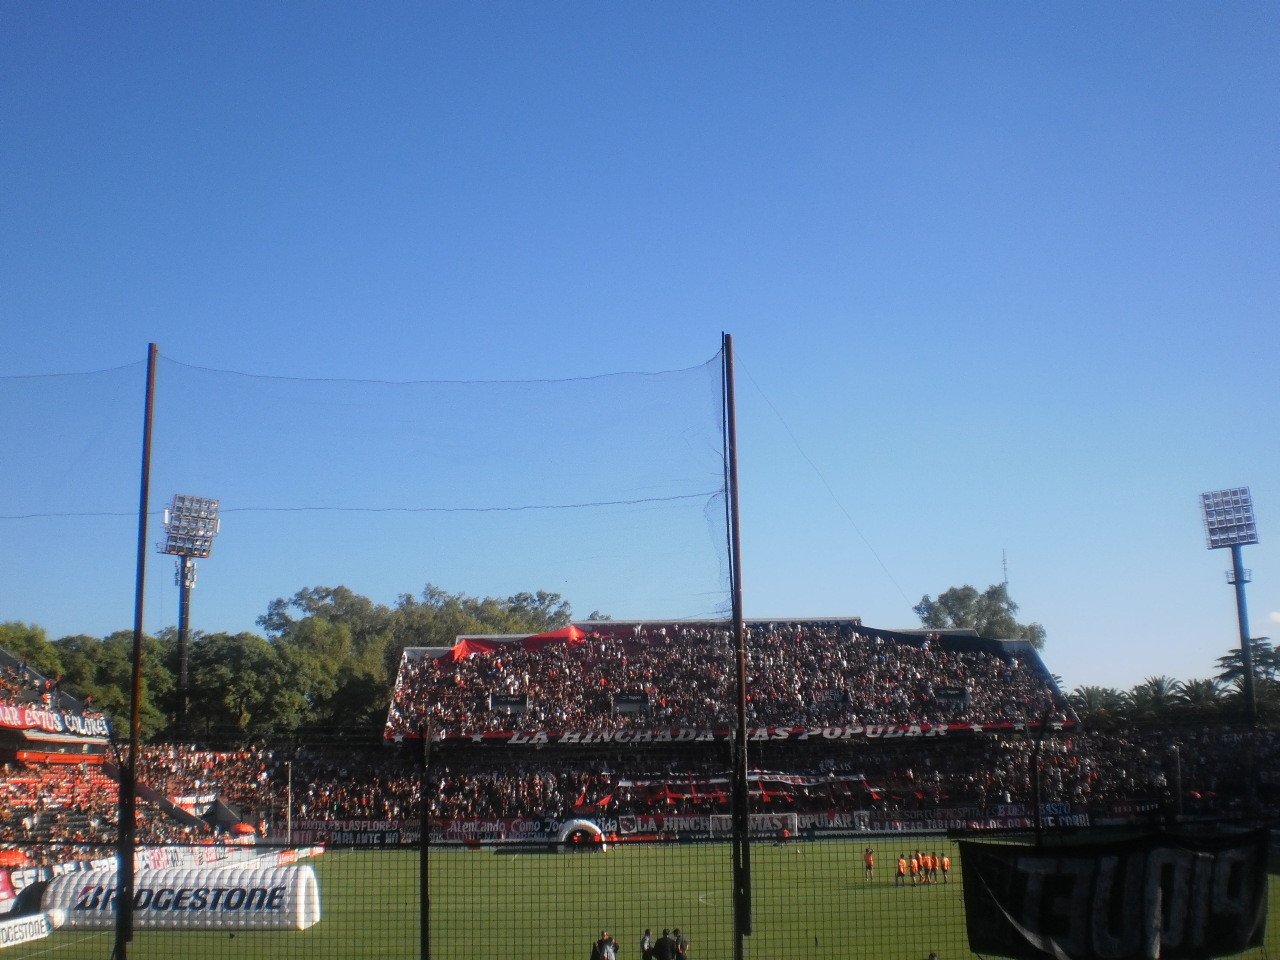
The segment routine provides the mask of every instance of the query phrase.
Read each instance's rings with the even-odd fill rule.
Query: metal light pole
[[[164,515],[165,539],[158,547],[161,553],[177,556],[176,582],[180,590],[178,637],[179,654],[177,728],[179,735],[184,737],[188,734],[189,684],[189,631],[190,593],[196,582],[196,558],[207,558],[211,552],[213,538],[220,531],[219,500],[176,494]]]
[[[1256,720],[1257,712],[1253,658],[1244,587],[1250,580],[1250,571],[1243,568],[1241,546],[1258,543],[1257,527],[1249,487],[1240,487],[1202,493],[1201,502],[1209,549],[1230,548],[1232,556],[1232,569],[1227,572],[1227,580],[1235,588],[1247,718],[1252,725]]]

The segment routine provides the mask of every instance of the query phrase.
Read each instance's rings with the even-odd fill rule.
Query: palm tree
[[[1280,716],[1280,681],[1263,678],[1255,683],[1255,702],[1259,719],[1271,721]],[[1243,676],[1238,676],[1228,684],[1223,685],[1223,707],[1244,712],[1246,699],[1245,686]]]
[[[1132,688],[1126,696],[1131,713],[1136,717],[1151,719],[1167,716],[1177,701],[1177,697],[1182,686],[1180,682],[1164,675],[1149,677]]]
[[[1068,701],[1081,720],[1088,722],[1115,718],[1124,712],[1125,697],[1122,692],[1114,688],[1095,686],[1079,686],[1068,695]]]
[[[1201,716],[1211,716],[1221,709],[1224,699],[1224,692],[1220,683],[1215,679],[1193,679],[1181,683],[1175,697],[1177,704],[1189,712]]]
[[[1255,638],[1251,643],[1251,651],[1257,677],[1268,682],[1280,682],[1280,650],[1273,646],[1270,638]]]

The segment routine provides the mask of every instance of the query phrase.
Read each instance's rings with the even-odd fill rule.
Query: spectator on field
[[[617,960],[616,942],[606,930],[601,930],[599,939],[593,944],[589,960]]]

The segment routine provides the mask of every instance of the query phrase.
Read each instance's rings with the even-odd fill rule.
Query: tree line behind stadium
[[[272,600],[259,622],[264,634],[195,632],[190,665],[190,713],[197,727],[192,732],[201,745],[227,747],[299,736],[310,730],[342,729],[355,737],[377,736],[383,726],[405,648],[450,648],[458,636],[472,634],[534,634],[563,628],[573,620],[570,605],[557,594],[539,591],[498,598],[454,594],[429,584],[417,595],[403,594],[393,606],[381,605],[344,587],[305,588],[290,598]],[[102,638],[79,635],[50,639],[38,624],[0,623],[0,647],[87,701],[119,727],[128,719],[133,631],[121,630]],[[1129,690],[1084,685],[1067,694],[1068,706],[1083,720],[1120,722],[1201,719],[1215,722],[1242,712],[1240,651],[1223,651],[1217,676],[1179,680],[1156,674]],[[979,592],[970,587],[953,588],[916,606],[924,627],[947,629],[970,626],[980,636],[1021,636],[1035,646],[1044,643],[1044,629],[1037,624],[1021,624],[1012,616],[1018,611],[1001,584]],[[177,631],[170,628],[144,639],[142,729],[144,740],[172,740],[176,707]],[[1280,658],[1265,640],[1254,649],[1259,714],[1265,719],[1280,716]],[[603,617],[595,611],[586,619],[598,623]]]
[[[752,805],[757,815],[796,814],[808,829],[955,829],[1026,824],[1034,817],[1033,767],[1047,815],[1062,825],[1161,817],[1230,815],[1247,796],[1274,808],[1280,757],[1271,727],[1250,730],[1228,725],[1230,699],[1208,707],[1172,690],[1158,715],[1136,692],[1113,711],[1072,710],[1079,697],[1063,698],[1030,644],[995,644],[951,631],[879,632],[851,620],[753,622],[753,657],[762,681],[753,700],[756,721],[796,725],[797,737],[762,736],[752,746]],[[425,780],[416,747],[376,749],[370,730],[365,750],[351,751],[354,724],[285,727],[275,746],[229,749],[219,741],[179,747],[157,742],[147,748],[139,778],[158,793],[194,806],[217,798],[233,804],[263,834],[278,836],[289,819],[305,830],[325,832],[318,824],[341,822],[349,835],[371,836],[370,823],[402,838],[427,804],[439,836],[521,833],[534,818],[548,825],[588,816],[628,834],[728,813],[725,740],[638,734],[682,722],[707,731],[723,720],[724,691],[691,680],[715,681],[704,655],[724,656],[725,627],[710,623],[619,624],[599,619],[578,631],[580,643],[546,643],[532,651],[515,641],[455,660],[444,643],[403,660],[395,702],[427,703],[445,712],[432,718],[441,739]],[[309,592],[273,613],[289,639],[272,641],[287,652],[300,637],[351,636],[350,626],[325,619],[342,608],[369,613],[375,606],[347,591]],[[100,789],[65,840],[111,839],[112,792]],[[553,631],[569,613],[558,597],[543,593],[482,607],[493,610],[543,611],[535,626]],[[597,732],[562,745],[490,736],[530,722]],[[646,711],[634,699],[619,711],[607,689],[626,689],[655,668],[678,672],[658,679]],[[539,713],[494,706],[485,691],[516,692],[521,683]],[[94,711],[98,697],[73,688],[70,671],[57,677],[57,694]],[[11,792],[10,828],[40,792],[38,781]],[[172,841],[184,834],[157,816],[142,832]],[[877,706],[850,685],[855,677],[870,678],[884,701]],[[382,702],[377,732],[395,734],[397,713]],[[544,691],[575,691],[568,715],[561,700],[539,701]],[[824,678],[796,700],[797,676]],[[19,644],[12,664],[41,662]],[[967,697],[929,697],[922,692],[962,689]],[[469,602],[439,595],[440,606],[460,610]],[[1144,715],[1162,719],[1154,730],[1134,725]],[[308,604],[319,605],[295,621],[287,613]],[[88,644],[54,642],[49,647],[74,651]],[[662,694],[690,681],[683,698]],[[1025,721],[1052,717],[1046,732]],[[841,696],[813,696],[823,685]],[[198,640],[221,650],[216,635]],[[9,623],[6,639],[22,633]]]

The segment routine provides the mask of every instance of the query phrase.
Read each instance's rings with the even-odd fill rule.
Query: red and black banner
[[[1257,831],[1209,838],[1159,834],[1111,843],[1050,849],[971,841],[960,841],[969,946],[974,953],[1014,958],[1072,960],[1121,960],[1148,958],[1198,960],[1231,955],[1262,944],[1266,918],[1268,832]]]

